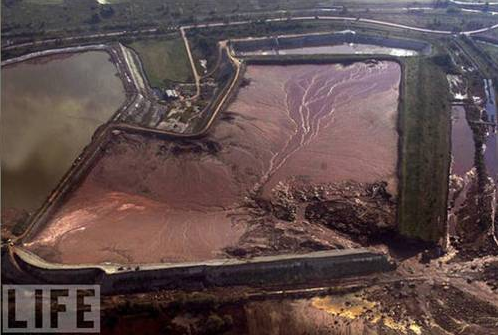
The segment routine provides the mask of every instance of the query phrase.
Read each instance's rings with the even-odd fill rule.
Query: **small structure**
[[[163,92],[165,92],[165,95],[166,99],[175,99],[179,98],[179,95],[177,91],[173,89],[167,89]]]
[[[344,30],[335,32],[337,33],[335,34],[346,34],[355,35],[356,33],[356,31],[348,29]]]

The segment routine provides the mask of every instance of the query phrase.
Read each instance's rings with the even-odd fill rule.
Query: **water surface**
[[[86,145],[90,142],[92,135],[98,126],[106,122],[119,107],[124,100],[124,90],[115,67],[109,60],[109,55],[104,52],[86,52],[82,53],[47,57],[12,65],[2,68],[1,134],[2,174],[2,209],[13,208],[30,211],[36,210],[43,202]]]
[[[496,180],[498,180],[498,138],[495,127],[489,126],[489,136],[487,137],[485,150],[484,155],[486,165],[489,175]],[[492,79],[485,79],[484,82],[485,86],[486,100],[486,109],[488,120],[493,123],[497,122],[496,101],[494,87]]]
[[[498,138],[497,133],[491,133],[487,138],[486,142],[486,146],[484,154],[485,161],[488,173],[496,181],[498,181]]]
[[[244,55],[274,55],[278,54],[285,55],[296,55],[319,54],[384,54],[396,56],[414,56],[418,54],[417,51],[408,49],[387,47],[376,45],[365,44],[343,43],[345,44],[321,46],[281,49],[277,51],[273,49],[271,50],[258,50],[241,53]]]
[[[473,133],[466,119],[465,110],[463,106],[454,106],[452,109],[452,154],[453,158],[452,173],[462,176],[470,170],[471,170],[474,164],[474,158],[475,146],[474,144]]]

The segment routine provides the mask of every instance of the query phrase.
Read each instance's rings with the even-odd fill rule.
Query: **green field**
[[[428,241],[436,241],[444,234],[444,224],[446,220],[446,204],[448,185],[448,175],[450,159],[450,110],[448,86],[445,74],[441,68],[433,63],[429,58],[418,57],[404,59],[403,89],[401,98],[402,102],[400,116],[401,146],[400,177],[400,194],[398,214],[398,222],[400,231],[403,235],[419,238]]]
[[[188,82],[193,80],[192,70],[188,58],[183,41],[180,37],[175,38],[163,39],[154,39],[140,40],[127,45],[138,53],[141,59],[147,76],[151,86],[161,88],[167,87],[173,82]]]

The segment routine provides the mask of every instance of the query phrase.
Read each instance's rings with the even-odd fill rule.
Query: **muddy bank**
[[[221,117],[206,138],[193,141],[185,140],[167,141],[123,133],[113,137],[88,175],[44,227],[40,227],[25,243],[25,247],[50,261],[65,263],[142,263],[198,261],[229,256],[244,256],[340,248],[356,245],[379,226],[393,226],[396,183],[397,134],[395,129],[400,69],[396,62],[358,63],[345,67],[341,65],[250,66],[247,73],[248,85],[241,89],[236,100]],[[321,200],[298,200],[299,216],[287,213],[284,202],[289,200],[273,196],[296,179],[310,193],[316,187],[331,191]],[[329,212],[342,219],[334,222],[328,219]],[[353,241],[344,236],[355,230]]]

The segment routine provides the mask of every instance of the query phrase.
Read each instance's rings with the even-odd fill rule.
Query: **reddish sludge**
[[[388,191],[396,195],[397,182],[396,173],[398,135],[396,131],[400,66],[393,62],[357,63],[348,66],[338,65],[248,66],[246,75],[251,84],[240,89],[235,101],[217,121],[206,138],[195,141],[166,141],[130,134],[117,135],[107,144],[106,151],[84,180],[49,221],[25,246],[48,261],[70,264],[114,262],[121,264],[200,261],[226,257],[223,249],[236,244],[246,229],[251,213],[244,205],[247,198],[255,194],[265,197],[280,182],[297,176],[314,183],[326,183],[347,180],[362,182],[388,181]]]

